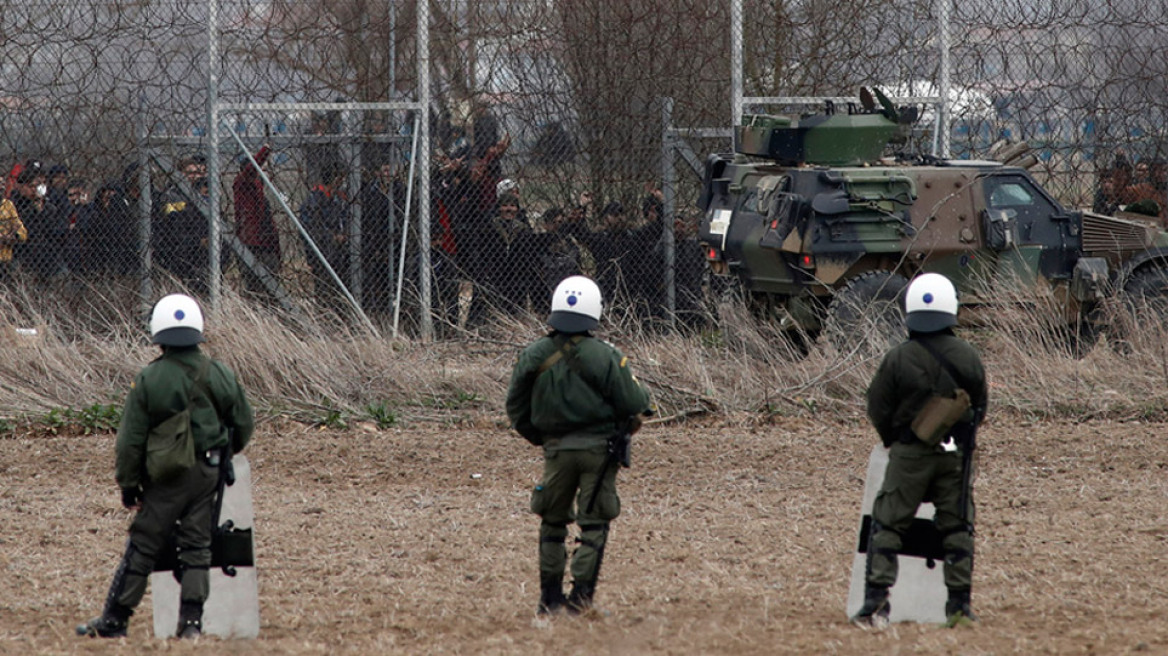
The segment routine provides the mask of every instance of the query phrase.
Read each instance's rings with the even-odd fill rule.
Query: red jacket
[[[279,248],[279,239],[269,203],[265,194],[265,186],[262,178],[250,161],[245,161],[233,182],[236,233],[241,242],[246,246],[274,250]],[[256,162],[262,167],[271,151],[268,146],[263,146],[255,156]]]

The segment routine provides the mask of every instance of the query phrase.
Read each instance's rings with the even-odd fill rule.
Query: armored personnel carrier
[[[699,235],[711,273],[734,279],[756,315],[777,321],[795,343],[805,349],[824,332],[840,348],[877,334],[896,340],[904,336],[902,294],[911,278],[921,272],[943,273],[957,285],[963,307],[961,322],[970,323],[1002,303],[1044,299],[1052,324],[1074,340],[1074,349],[1089,348],[1108,313],[1098,311],[1108,299],[1124,293],[1126,299],[1158,308],[1160,321],[1168,314],[1168,234],[1151,222],[1068,210],[1037,183],[1017,157],[1022,151],[1006,152],[1003,162],[883,156],[888,145],[915,119],[914,112],[895,107],[884,95],[861,90],[861,105],[804,117],[747,116],[735,132],[735,153],[709,155],[699,205],[704,212]]]

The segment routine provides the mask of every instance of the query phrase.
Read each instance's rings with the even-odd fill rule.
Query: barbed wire
[[[732,3],[690,0],[430,2],[428,32],[418,34],[418,2],[357,0],[82,1],[32,0],[7,4],[0,18],[0,156],[13,168],[40,161],[54,214],[24,211],[28,236],[4,269],[33,280],[112,278],[137,291],[144,277],[206,295],[210,235],[197,195],[212,168],[225,234],[240,242],[223,248],[224,289],[310,316],[354,321],[344,290],[381,327],[398,306],[414,333],[424,313],[451,334],[484,324],[494,311],[542,314],[550,286],[568,272],[595,275],[620,306],[652,323],[703,322],[703,257],[693,238],[700,163],[705,153],[727,150],[731,111]],[[954,2],[943,15],[936,0],[862,0],[850,3],[742,0],[742,94],[753,97],[853,97],[860,86],[878,86],[897,98],[940,97],[941,44],[949,42],[950,144],[955,157],[984,157],[1001,139],[1030,142],[1039,161],[1032,170],[1066,205],[1098,208],[1099,177],[1130,169],[1130,186],[1164,204],[1165,135],[1168,16],[1163,8],[1129,0],[987,1]],[[411,149],[418,103],[429,96],[430,205],[420,214]],[[927,151],[937,136],[933,108],[925,107],[912,146]],[[262,166],[272,185],[257,184],[233,132],[254,157],[267,145]],[[219,107],[221,143],[209,144],[208,102]],[[431,93],[419,93],[419,48],[431,65]],[[14,169],[5,187],[15,202],[25,190]],[[419,245],[418,217],[428,213],[430,244]],[[432,281],[430,307],[423,309],[422,278]],[[751,111],[812,111],[809,105]],[[430,269],[420,271],[420,251],[430,254]],[[148,190],[137,172],[146,162]]]

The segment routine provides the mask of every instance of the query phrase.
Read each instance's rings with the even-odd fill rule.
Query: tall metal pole
[[[396,338],[398,334],[407,246],[408,242],[406,235],[408,235],[412,199],[415,177],[411,175],[408,179],[403,222],[399,264],[396,282],[396,293],[394,304],[392,334]],[[413,129],[413,139],[411,151],[411,164],[417,161],[419,136],[419,114],[415,114],[415,119]],[[394,201],[391,193],[391,208]],[[422,315],[428,315],[427,311],[423,311]],[[425,246],[420,250],[426,250]]]
[[[143,316],[147,316],[153,303],[152,266],[152,214],[151,209],[153,200],[150,176],[150,162],[147,150],[148,146],[148,133],[145,95],[141,95],[139,99],[140,109],[138,119],[138,135],[139,139],[137,180],[123,180],[124,185],[137,184],[140,193],[136,210],[139,218],[137,247],[140,272],[140,285],[139,290],[143,312]]]
[[[397,33],[396,21],[397,17],[396,12],[396,0],[389,0],[389,31],[390,35],[388,57],[388,89],[387,100],[394,100],[396,96],[396,45],[397,41],[396,37]]]
[[[208,122],[207,127],[208,202],[209,242],[208,285],[211,309],[216,312],[220,305],[221,280],[220,253],[221,249],[220,220],[220,178],[218,150],[219,132],[218,86],[219,82],[219,46],[217,29],[218,13],[218,0],[209,0],[208,33],[209,54],[208,71]]]
[[[731,126],[736,126],[741,124],[743,109],[744,86],[743,77],[743,0],[731,0],[731,72],[732,94],[732,121]]]
[[[940,52],[940,65],[938,89],[939,101],[937,110],[938,120],[937,129],[940,136],[940,157],[949,159],[951,143],[949,97],[950,99],[950,20],[952,4],[952,0],[937,0],[938,28],[938,40]]]
[[[674,141],[672,130],[673,97],[664,97],[662,103],[663,133],[661,155],[661,173],[663,198],[661,218],[664,230],[662,234],[664,262],[664,277],[667,315],[671,326],[676,327],[676,259],[674,225],[675,203],[675,173],[673,165]]]
[[[430,13],[429,0],[418,0],[417,21],[418,100],[420,104],[418,122],[419,146],[415,172],[418,177],[418,197],[420,289],[420,331],[423,342],[433,339],[431,308],[431,292],[432,274],[430,251],[431,246],[430,225],[430,191],[430,161],[431,145],[429,131],[430,124],[429,115],[431,100],[430,77],[429,29]]]
[[[349,261],[349,279],[347,283],[352,294],[359,302],[364,303],[366,276],[363,259],[363,238],[365,222],[372,223],[364,215],[361,202],[350,204],[350,220],[348,224],[347,256]],[[361,160],[361,153],[352,136],[359,131],[353,126],[356,120],[353,112],[346,111],[342,113],[341,133],[345,135],[345,139],[341,146],[342,156],[345,162],[349,163],[345,190],[351,194],[350,198],[361,199],[362,187],[362,167],[366,165]]]

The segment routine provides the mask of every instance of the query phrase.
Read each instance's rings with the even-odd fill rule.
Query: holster
[[[623,430],[609,437],[607,443],[607,450],[609,459],[624,468],[629,468],[631,465],[631,435],[627,430]]]
[[[923,442],[931,446],[939,444],[949,433],[952,428],[964,417],[970,408],[971,402],[969,395],[964,389],[958,389],[953,398],[949,398],[941,396],[932,396],[918,412],[911,425],[912,433]]]

